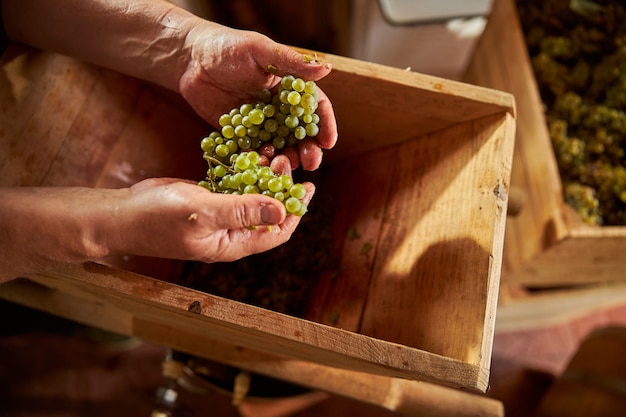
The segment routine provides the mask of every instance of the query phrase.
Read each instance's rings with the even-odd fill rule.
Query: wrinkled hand
[[[317,62],[306,62],[303,55],[291,48],[275,42],[263,35],[255,32],[236,30],[208,22],[206,26],[192,30],[188,38],[191,59],[179,82],[180,93],[196,111],[200,115],[210,123],[215,125],[220,115],[241,104],[256,99],[258,92],[265,88],[272,89],[279,83],[282,76],[289,74],[308,80],[317,81],[330,73],[331,65]],[[337,127],[331,102],[321,89],[317,113],[320,117],[320,133],[314,138],[308,138],[301,141],[298,148],[299,160],[305,170],[318,169],[322,159],[322,149],[330,149],[335,145],[337,138]],[[273,73],[269,72],[270,66],[277,69]]]
[[[289,240],[300,220],[297,216],[287,215],[282,203],[272,198],[260,195],[228,195],[212,193],[195,184],[169,178],[145,180],[132,186],[124,208],[126,226],[122,236],[121,253],[210,262],[220,262],[233,261],[249,255],[269,250]],[[306,182],[307,195],[304,201],[308,204],[314,192],[314,186]]]

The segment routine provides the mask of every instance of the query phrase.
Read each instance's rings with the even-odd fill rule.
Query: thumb
[[[253,195],[221,195],[219,207],[215,214],[215,222],[218,227],[224,229],[238,229],[252,226],[275,225],[282,223],[286,217],[286,211],[282,202],[269,197],[255,194]]]
[[[277,50],[273,48],[265,49],[266,53],[270,51],[271,55],[267,57],[268,67],[273,67],[276,75],[282,76],[287,75],[293,75],[307,80],[316,81],[321,79],[328,75],[331,71],[332,67],[330,63],[325,63],[313,56],[304,54],[290,47],[278,43]]]

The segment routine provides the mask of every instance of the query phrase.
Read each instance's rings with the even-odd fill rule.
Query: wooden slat
[[[563,204],[560,178],[546,126],[538,90],[513,0],[495,0],[487,26],[477,45],[464,77],[464,81],[513,93],[517,108],[517,131],[511,185],[520,188],[526,195],[524,206],[518,215],[508,220],[504,254],[505,271],[512,270],[528,262],[551,244],[568,235],[569,231],[562,215]]]
[[[153,336],[149,341],[167,346],[178,332],[214,339],[260,352],[314,362],[329,366],[382,375],[435,382],[442,385],[482,392],[486,389],[486,381],[476,366],[416,349],[296,318],[211,295],[147,277],[91,263],[87,263],[45,273],[31,275],[29,279],[42,285],[39,308],[76,321],[90,323],[92,313],[101,308],[100,313],[112,311],[113,321],[108,314],[95,318],[102,327],[119,333],[145,337],[136,323],[146,323],[169,328],[162,334]],[[33,295],[15,293],[10,283],[0,288],[3,297],[27,304]],[[69,308],[80,305],[79,300],[89,301],[89,312]],[[189,308],[195,302],[199,303],[201,313],[189,313]],[[180,346],[183,351],[188,351],[191,347]]]
[[[371,285],[361,332],[372,336],[418,347],[447,356],[476,363],[481,348],[485,322],[485,305],[490,298],[496,298],[498,281],[488,282],[493,254],[498,252],[498,247],[493,247],[495,236],[504,232],[502,227],[496,232],[494,220],[504,221],[505,215],[502,204],[506,198],[493,192],[506,180],[510,161],[501,151],[499,143],[507,134],[506,126],[497,118],[487,118],[426,137],[403,147],[403,154],[396,157],[393,186],[385,214],[374,266],[374,278]],[[430,142],[444,141],[445,149],[431,146]]]
[[[246,370],[318,390],[342,396],[392,410],[410,416],[462,417],[466,416],[493,417],[503,417],[503,408],[500,402],[483,396],[443,387],[424,382],[414,381],[326,366],[311,362],[264,353],[228,343],[220,338],[214,340],[208,334],[198,334],[172,325],[146,321],[141,317],[133,317],[110,303],[103,303],[95,299],[62,294],[29,280],[19,280],[0,286],[0,298],[21,299],[27,306],[30,302],[33,307],[51,311],[63,317],[74,318],[80,311],[83,322],[115,331],[126,329],[128,333],[133,332],[145,340],[160,340],[169,347],[201,357],[219,360],[223,363]],[[30,296],[24,297],[27,292]]]
[[[340,160],[357,152],[364,152],[387,145],[398,143],[490,115],[508,113],[515,115],[515,104],[511,95],[495,90],[483,88],[432,76],[328,54],[319,57],[332,64],[334,69],[329,76],[319,81],[318,86],[328,93],[337,117],[341,139],[327,158],[330,162]]]
[[[598,311],[604,311],[614,306],[623,305],[626,301],[626,283],[614,283],[591,286],[572,287],[565,289],[541,292],[523,297],[517,296],[510,300],[503,301],[498,307],[496,326],[497,332],[513,332],[559,325]]]

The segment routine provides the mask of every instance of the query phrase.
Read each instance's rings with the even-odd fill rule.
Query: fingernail
[[[261,220],[263,224],[270,225],[278,224],[282,218],[282,213],[279,208],[274,205],[261,205]]]

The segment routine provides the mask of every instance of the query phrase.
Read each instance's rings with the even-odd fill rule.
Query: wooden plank
[[[83,315],[83,322],[115,331],[125,329],[146,340],[160,340],[170,347],[200,357],[217,359],[228,365],[311,388],[360,401],[412,416],[428,416],[449,417],[475,416],[494,417],[503,415],[502,404],[498,401],[482,396],[418,381],[413,381],[325,366],[317,363],[263,353],[227,343],[220,338],[212,339],[205,334],[197,334],[137,317],[132,317],[110,304],[83,297],[73,297],[69,294],[59,295],[56,291],[27,280],[19,280],[0,286],[0,297],[17,298],[35,308],[50,310],[61,316],[74,318],[80,311]],[[105,315],[113,319],[102,320]],[[32,295],[24,298],[27,293]]]
[[[592,312],[605,310],[614,306],[623,305],[626,301],[626,283],[615,283],[584,287],[573,287],[567,290],[549,291],[540,292],[534,295],[523,297],[518,296],[511,300],[506,300],[499,305],[496,322],[496,328],[497,332],[522,331],[528,329],[533,329],[561,324],[592,313]]]
[[[492,333],[493,322],[486,317],[485,304],[495,305],[497,298],[499,265],[506,213],[506,197],[493,192],[509,177],[512,142],[507,155],[499,145],[509,132],[506,124],[494,116],[456,127],[405,145],[396,159],[396,169],[383,224],[373,269],[374,275],[370,289],[361,332],[372,336],[414,346],[446,356],[479,364],[483,346],[491,344],[491,340],[482,338]],[[433,145],[442,141],[446,143],[446,147]],[[498,230],[494,220],[499,219]]]
[[[561,240],[530,260],[527,264],[513,271],[508,271],[502,274],[502,282],[520,284],[528,287],[543,288],[611,282],[624,282],[626,278],[626,259],[624,255],[626,251],[626,238],[623,227],[610,228],[617,232],[617,236],[611,236],[611,233],[595,234],[591,236],[574,235]]]
[[[0,114],[0,123],[2,130],[0,138],[3,151],[0,155],[0,185],[39,185],[43,183],[55,158],[64,158],[63,151],[68,134],[95,82],[92,71],[80,65],[70,65],[71,61],[66,57],[50,54],[30,54],[31,50],[11,46],[2,58],[2,66],[5,76],[0,78],[0,100],[2,107]]]
[[[504,256],[505,270],[512,270],[524,264],[553,243],[568,235],[569,231],[562,214],[563,204],[560,178],[553,153],[542,109],[540,96],[529,59],[524,38],[513,0],[496,0],[484,32],[478,43],[464,79],[465,81],[509,92],[515,96],[517,111],[517,124],[516,143],[511,185],[522,189],[526,197],[524,206],[518,215],[508,220]]]
[[[382,224],[385,220],[384,206],[391,183],[396,178],[393,174],[398,152],[397,147],[389,147],[375,153],[342,161],[331,165],[328,175],[334,182],[323,185],[329,186],[332,194],[340,196],[341,200],[335,203],[345,209],[347,215],[343,224],[336,224],[335,231],[339,239],[338,250],[341,254],[341,261],[337,272],[332,278],[320,281],[317,286],[318,291],[323,287],[324,295],[314,298],[315,314],[311,311],[306,317],[316,321],[352,331],[359,331],[369,290],[376,250]]]
[[[29,276],[30,280],[42,285],[43,295],[32,291],[28,293],[11,290],[14,284],[0,286],[2,297],[26,304],[76,321],[90,324],[93,317],[89,314],[99,309],[103,312],[113,311],[114,321],[107,314],[96,319],[106,329],[120,333],[142,337],[141,328],[137,323],[148,323],[169,329],[147,340],[155,343],[167,345],[180,334],[189,334],[195,337],[214,339],[264,353],[318,363],[322,365],[381,375],[433,382],[442,385],[483,393],[487,387],[483,374],[476,366],[416,349],[296,318],[203,293],[151,278],[91,263],[74,265],[55,271]],[[90,307],[89,311],[70,308],[79,304],[84,299]],[[198,305],[199,313],[190,313],[191,304]],[[183,351],[192,347],[181,346]],[[33,296],[38,302],[30,302]]]
[[[351,128],[341,130],[341,139],[333,151],[328,153],[327,159],[333,161],[340,160],[357,152],[364,152],[384,146],[402,142],[462,123],[495,114],[509,113],[515,116],[515,104],[512,96],[496,90],[488,89],[436,77],[328,54],[319,57],[331,63],[334,68],[330,75],[319,81],[318,85],[328,94],[335,110],[339,129],[345,126]]]

